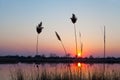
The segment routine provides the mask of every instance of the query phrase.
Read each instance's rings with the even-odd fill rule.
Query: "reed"
[[[56,36],[59,41],[60,41],[63,48],[66,55],[67,57],[67,52],[65,48],[62,40],[58,33],[55,31]]]
[[[104,60],[106,57],[106,27],[104,25]]]
[[[80,44],[80,46],[81,56],[82,58],[83,48],[83,44],[81,34],[79,31]]]
[[[43,69],[40,69],[38,65],[39,71],[37,68],[31,72],[28,73],[23,71],[23,69],[16,69],[15,71],[11,71],[10,76],[11,77],[13,77],[7,80],[119,80],[120,78],[119,79],[120,75],[120,72],[118,72],[114,71],[114,70],[110,72],[106,72],[104,76],[103,77],[103,73],[96,70],[91,72],[89,71],[83,72],[82,74],[79,70],[75,70],[69,71],[69,69],[62,72],[58,72],[57,68],[54,72],[54,70],[52,71],[47,71],[47,68]],[[35,74],[30,76],[31,75],[28,75],[32,73],[36,73]],[[38,76],[37,74],[39,74],[39,78]]]
[[[10,80],[25,80],[25,74],[23,74],[24,72],[23,73],[22,69],[18,68],[20,69],[17,69],[13,71],[11,69],[10,74]]]
[[[76,24],[77,19],[75,15],[76,14],[72,14],[72,17],[70,18],[71,20],[74,25],[74,30],[75,38],[76,50],[76,58],[77,56],[77,50],[78,52],[77,45],[77,36],[75,22]]]
[[[37,37],[36,50],[36,55],[38,55],[38,41],[39,35],[42,31],[43,27],[42,28],[42,23],[41,21],[39,25],[38,23],[38,26],[36,28],[37,33]]]

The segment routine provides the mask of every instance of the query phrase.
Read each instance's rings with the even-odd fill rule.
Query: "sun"
[[[81,52],[78,52],[77,57],[81,57]]]

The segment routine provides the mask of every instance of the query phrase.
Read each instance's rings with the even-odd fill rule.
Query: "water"
[[[96,74],[98,74],[98,76],[102,75],[103,76],[115,76],[115,75],[119,77],[120,77],[120,64],[93,64],[77,63],[66,64],[61,63],[57,64],[37,64],[39,65],[33,64],[26,64],[20,63],[16,64],[0,64],[0,80],[11,80],[12,75],[14,77],[18,75],[15,75],[19,72],[20,72],[25,76],[23,77],[30,78],[34,78],[32,77],[36,78],[34,77],[39,73],[40,77],[42,74],[44,77],[43,73],[44,73],[49,76],[53,76],[48,78],[54,78],[52,77],[56,76],[64,78],[65,77],[69,79],[71,78],[75,80],[75,79],[79,78],[80,79],[90,79]]]

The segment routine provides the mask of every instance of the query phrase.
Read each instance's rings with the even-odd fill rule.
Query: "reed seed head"
[[[74,15],[76,14],[72,14],[72,17],[70,18],[73,24],[75,24],[77,20],[76,16]]]
[[[42,28],[42,23],[41,21],[39,25],[38,23],[38,26],[36,28],[37,33],[40,34],[42,32],[43,26]]]
[[[55,33],[59,41],[61,41],[61,39],[58,33],[55,31]]]

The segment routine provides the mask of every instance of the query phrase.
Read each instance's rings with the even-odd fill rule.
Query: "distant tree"
[[[57,57],[57,55],[53,53],[52,54],[51,52],[50,57]]]
[[[70,57],[71,55],[69,52],[66,56],[66,57]]]
[[[91,55],[90,54],[89,59],[92,59],[95,58]]]
[[[42,58],[46,58],[46,57],[43,53],[41,56]]]

